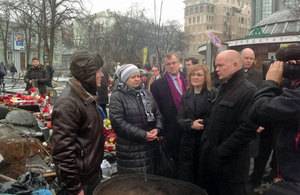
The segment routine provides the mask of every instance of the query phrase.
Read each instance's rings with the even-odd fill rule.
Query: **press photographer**
[[[300,195],[300,71],[300,45],[293,45],[285,48],[280,48],[276,55],[276,59],[281,61],[276,61],[270,65],[270,67],[266,75],[266,79],[259,88],[252,99],[251,116],[252,121],[265,127],[269,127],[274,128],[274,132],[278,135],[276,137],[275,154],[277,159],[278,169],[278,175],[281,179],[281,180],[271,185],[270,189],[264,192],[264,194],[281,195]],[[283,78],[288,79],[290,86],[289,88],[285,88],[279,87],[283,80]]]

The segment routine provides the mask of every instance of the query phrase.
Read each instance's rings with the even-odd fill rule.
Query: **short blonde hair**
[[[188,89],[186,90],[191,91],[192,91],[194,87],[192,86],[191,81],[191,74],[196,71],[203,70],[204,74],[204,76],[205,82],[203,87],[205,87],[209,90],[211,90],[211,79],[209,69],[207,65],[195,64],[196,65],[192,65],[188,72],[187,78],[188,84]]]

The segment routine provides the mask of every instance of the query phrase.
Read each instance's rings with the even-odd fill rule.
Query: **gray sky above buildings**
[[[139,7],[144,8],[146,9],[148,17],[154,19],[154,0],[85,0],[86,2],[86,6],[88,10],[91,10],[91,13],[95,13],[109,9],[112,11],[119,11],[123,13],[127,11],[130,6],[136,3],[138,3]],[[164,22],[168,20],[178,20],[183,26],[184,22],[184,5],[183,0],[163,0],[162,13],[162,22]],[[157,22],[159,18],[159,14],[162,0],[156,0],[156,13]]]

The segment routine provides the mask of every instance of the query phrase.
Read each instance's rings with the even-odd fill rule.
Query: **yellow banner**
[[[147,58],[147,47],[144,47],[143,50],[143,66],[146,62]]]
[[[280,44],[280,49],[282,47],[286,47],[290,45],[295,45],[297,43],[282,43],[284,44]]]

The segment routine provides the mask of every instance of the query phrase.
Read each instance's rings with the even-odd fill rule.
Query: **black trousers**
[[[205,182],[204,186],[201,185],[202,188],[206,189],[207,193],[210,195],[246,195],[246,187],[245,183],[240,183],[230,182],[223,180],[211,177]]]
[[[258,183],[261,183],[261,180],[264,173],[267,162],[270,156],[271,152],[274,147],[275,139],[275,135],[272,129],[264,129],[266,130],[262,131],[260,135],[259,152],[258,156],[254,159],[254,167],[253,172],[251,176],[251,180]],[[276,167],[277,165],[275,155],[273,151],[273,153],[272,160],[270,165],[272,169],[272,171],[276,171]]]

